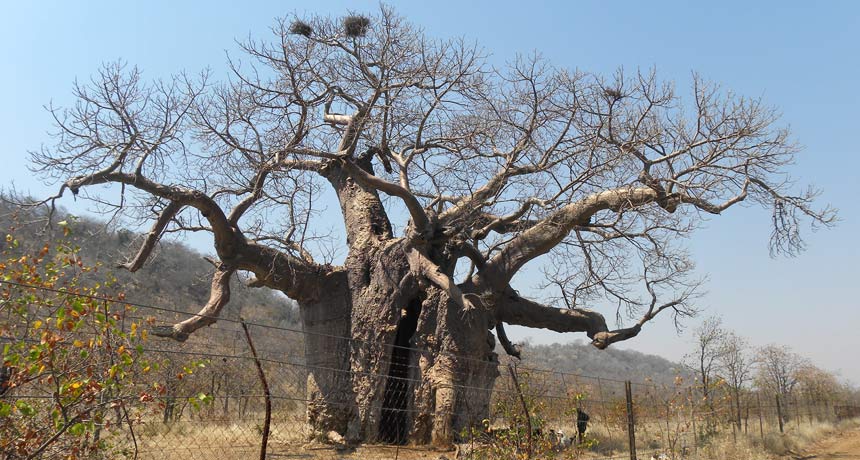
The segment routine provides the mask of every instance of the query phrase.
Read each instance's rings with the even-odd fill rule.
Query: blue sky
[[[769,210],[740,208],[711,221],[689,243],[700,273],[709,275],[708,294],[701,302],[707,314],[723,314],[727,326],[759,345],[775,342],[786,344],[825,367],[860,383],[860,361],[849,356],[860,347],[860,307],[858,284],[860,209],[858,198],[860,107],[860,2],[721,1],[700,5],[693,2],[584,2],[439,1],[391,3],[403,15],[436,37],[464,36],[481,44],[497,63],[536,49],[556,65],[609,74],[620,66],[630,69],[655,67],[662,78],[676,80],[683,91],[693,71],[740,94],[761,98],[779,108],[804,150],[792,172],[804,182],[813,182],[824,189],[823,199],[840,209],[841,223],[834,229],[808,235],[809,250],[795,259],[768,257]],[[234,38],[264,36],[274,17],[292,12],[342,15],[349,10],[372,11],[379,5],[375,1],[209,2],[76,2],[9,2],[0,21],[0,56],[4,71],[0,73],[0,184],[42,196],[50,192],[26,170],[26,151],[45,143],[52,121],[42,107],[45,103],[69,104],[72,81],[87,78],[102,63],[120,58],[140,67],[149,78],[210,67],[217,73],[224,69],[225,51],[236,51]],[[640,337],[622,346],[677,359],[689,348],[689,336],[676,334],[667,318],[647,327]],[[559,335],[533,330],[513,330],[510,335],[540,342],[575,340],[581,335]],[[68,200],[62,204],[82,213],[80,206]],[[519,281],[528,289],[529,277]]]

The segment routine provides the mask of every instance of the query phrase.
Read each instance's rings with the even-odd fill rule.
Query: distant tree
[[[758,350],[756,359],[757,369],[757,380],[759,387],[774,394],[785,396],[790,395],[798,383],[800,372],[808,363],[805,359],[793,352],[789,347],[772,344]]]
[[[722,321],[720,317],[709,317],[693,333],[694,351],[685,358],[687,365],[696,373],[703,400],[708,409],[710,414],[714,414],[716,408],[714,398],[715,387],[719,380],[717,374],[722,357],[725,350],[722,342],[725,331],[722,326]]]
[[[384,6],[375,17],[288,19],[275,23],[273,43],[249,41],[241,45],[248,58],[231,61],[232,78],[221,84],[185,76],[147,83],[137,70],[109,64],[87,85],[75,85],[76,103],[68,109],[51,109],[57,121],[56,144],[33,153],[33,168],[62,183],[51,203],[67,193],[93,199],[118,216],[153,226],[125,269],[139,271],[165,233],[210,232],[218,259],[204,313],[160,332],[179,341],[212,322],[229,300],[231,275],[238,271],[254,274],[249,285],[279,290],[299,303],[307,339],[309,422],[317,432],[337,431],[353,441],[378,437],[392,345],[397,337],[427,353],[410,358],[418,373],[404,404],[433,414],[409,419],[409,442],[448,445],[465,424],[488,415],[490,389],[498,375],[494,343],[497,336],[508,353],[519,353],[504,337],[503,323],[586,334],[598,349],[635,336],[661,312],[689,316],[699,282],[690,275],[694,263],[677,243],[701,224],[704,215],[721,215],[741,202],[773,208],[772,250],[793,253],[803,248],[799,231],[803,220],[826,225],[834,221],[833,210],[814,208],[815,189],[794,193],[785,171],[798,149],[786,129],[778,126],[777,112],[758,100],[738,97],[695,77],[687,99],[653,73],[599,75],[556,68],[536,56],[518,57],[500,69],[487,64],[482,50],[461,40],[435,41]],[[546,254],[550,259],[549,280],[567,302],[564,309],[522,296],[510,286],[513,278]],[[334,265],[338,242],[326,238],[330,222],[322,218],[326,192],[337,199],[345,237],[345,262]],[[612,331],[602,314],[584,307],[609,299],[618,306],[617,317],[634,319]],[[465,268],[455,281],[458,262]],[[107,184],[114,193],[98,193]]]
[[[806,363],[799,368],[796,373],[797,383],[797,387],[803,397],[813,402],[830,401],[837,399],[845,392],[845,387],[832,372],[822,369],[810,363]]]
[[[726,331],[719,343],[720,350],[718,358],[718,372],[731,394],[734,405],[736,427],[741,428],[741,400],[744,387],[752,380],[753,366],[753,360],[749,352],[750,346],[747,340],[730,331]]]

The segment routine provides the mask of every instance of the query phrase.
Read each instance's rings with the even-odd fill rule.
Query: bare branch
[[[154,327],[151,332],[157,336],[171,338],[178,341],[183,342],[195,331],[215,323],[223,307],[230,301],[230,278],[235,272],[235,268],[229,268],[221,263],[216,269],[212,279],[209,299],[197,314],[171,327]]]

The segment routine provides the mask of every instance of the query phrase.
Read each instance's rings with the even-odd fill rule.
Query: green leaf
[[[77,423],[68,428],[69,435],[70,434],[74,436],[79,436],[83,435],[86,431],[86,425],[83,423]]]
[[[10,404],[0,401],[0,418],[4,418],[9,416],[11,413],[12,407]]]
[[[35,409],[26,402],[22,400],[18,400],[20,401],[16,401],[15,405],[18,410],[22,415],[27,416],[31,416],[35,414]]]

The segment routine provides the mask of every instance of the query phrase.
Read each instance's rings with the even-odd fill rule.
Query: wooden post
[[[630,381],[626,381],[625,384],[626,400],[626,404],[628,424],[629,444],[630,460],[637,460],[635,441],[635,421],[632,394],[632,385]]]
[[[730,424],[731,424],[732,428],[732,432],[733,444],[736,444],[737,442],[737,437],[736,430],[737,428],[733,420]]]
[[[780,433],[784,433],[783,417],[780,396],[779,398],[779,394],[777,394],[776,397],[776,405],[779,424]]]

